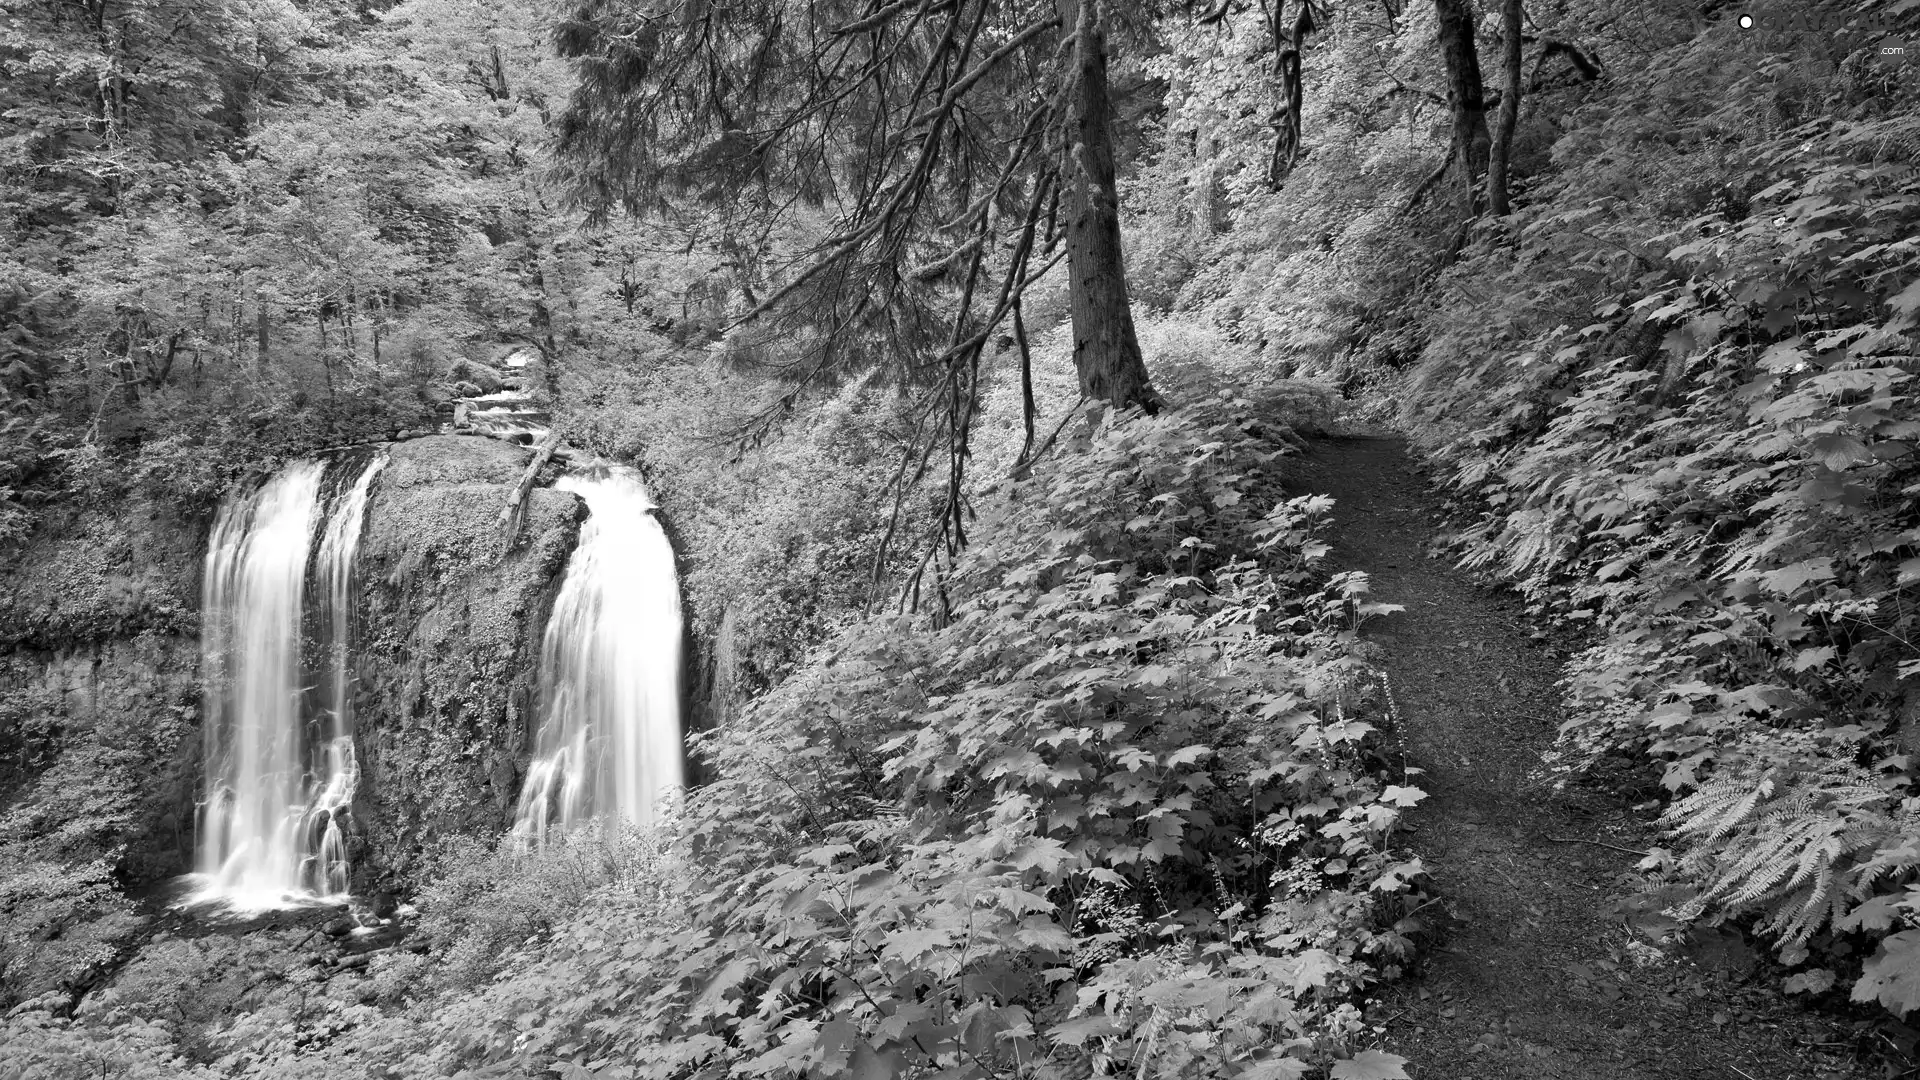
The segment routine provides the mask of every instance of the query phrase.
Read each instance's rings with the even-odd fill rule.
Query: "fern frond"
[[[1719,875],[1708,892],[1725,898],[1734,907],[1743,907],[1756,903],[1794,875],[1808,846],[1824,831],[1825,822],[1801,819],[1786,823],[1755,838],[1758,842],[1731,868]]]
[[[1720,778],[1710,782],[1677,803],[1668,812],[1667,817],[1674,832],[1683,836],[1704,834],[1704,840],[1713,841],[1723,838],[1746,821],[1772,789],[1771,778],[1755,783],[1735,778]]]
[[[1759,775],[1730,773],[1714,779],[1670,809],[1667,819],[1671,833],[1692,843],[1682,863],[1706,885],[1689,907],[1694,918],[1716,907],[1730,913],[1759,910],[1765,930],[1791,941],[1805,941],[1874,890],[1875,882],[1894,874],[1909,874],[1920,862],[1920,804],[1898,803],[1863,770],[1845,762],[1826,761],[1774,767]]]

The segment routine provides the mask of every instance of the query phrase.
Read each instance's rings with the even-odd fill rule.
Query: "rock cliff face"
[[[496,833],[509,825],[537,721],[537,684],[542,633],[568,556],[576,544],[585,506],[573,495],[539,486],[530,492],[517,544],[502,557],[501,515],[530,457],[523,448],[480,437],[435,436],[395,444],[374,492],[360,551],[359,689],[356,704],[361,777],[354,813],[359,829],[355,890],[411,872],[434,842],[457,832]]]
[[[0,844],[28,843],[44,855],[81,861],[112,857],[125,881],[135,884],[183,871],[190,864],[194,785],[198,769],[198,571],[206,524],[133,498],[51,523],[0,572]]]

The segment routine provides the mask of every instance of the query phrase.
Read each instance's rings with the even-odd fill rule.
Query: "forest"
[[[0,0],[0,1080],[239,1080],[1216,1077],[1261,1080],[1920,1077],[1920,653],[1920,117],[1920,0]]]

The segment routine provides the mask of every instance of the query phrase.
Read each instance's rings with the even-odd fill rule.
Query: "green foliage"
[[[129,844],[159,831],[154,820],[168,785],[154,777],[168,777],[180,743],[193,733],[182,717],[173,714],[148,727],[137,717],[109,717],[95,724],[80,724],[52,709],[47,695],[26,695],[24,702],[9,695],[8,703],[49,710],[28,719],[48,724],[51,729],[40,745],[45,759],[0,818],[0,1006],[54,991],[84,990],[117,961],[147,923],[120,890],[121,878],[151,874],[148,858],[128,859]]]
[[[1869,897],[1883,878],[1899,879],[1912,864],[1911,837],[1920,836],[1920,801],[1903,797],[1898,778],[1880,779],[1846,762],[1823,760],[1810,750],[1758,776],[1743,772],[1712,781],[1675,803],[1669,815],[1676,836],[1690,846],[1678,869],[1705,884],[1702,892],[1679,909],[1685,917],[1696,917],[1713,905],[1732,911],[1764,911],[1763,929],[1795,947]],[[1818,772],[1795,772],[1817,762]]]
[[[9,1014],[0,1024],[0,1037],[8,1051],[6,1062],[0,1064],[0,1076],[10,1080],[76,1080],[83,1077],[109,1076],[131,1080],[195,1080],[220,1074],[187,1063],[172,1045],[170,1031],[158,1022],[121,1015],[104,1015],[84,1021],[65,1020],[43,1010],[22,1010]]]
[[[84,986],[97,971],[112,961],[143,922],[113,887],[110,865],[105,859],[83,864],[43,858],[17,842],[0,844],[0,984],[0,1005],[10,1006],[25,999]]]
[[[439,855],[430,884],[416,898],[425,913],[417,932],[436,948],[436,982],[444,990],[463,991],[483,984],[545,946],[554,930],[580,910],[595,893],[608,888],[635,889],[659,881],[659,838],[625,826],[607,834],[596,828],[578,830],[566,843],[532,853],[485,843],[474,837],[458,837]]]
[[[1303,55],[1303,129],[1308,150],[1277,191],[1267,184],[1278,91],[1262,8],[1236,9],[1219,23],[1168,29],[1169,51],[1146,62],[1147,71],[1169,83],[1163,138],[1156,157],[1129,187],[1131,270],[1144,284],[1143,299],[1222,332],[1267,373],[1358,380],[1374,365],[1400,366],[1412,360],[1419,347],[1415,302],[1444,240],[1445,223],[1403,214],[1409,193],[1445,152],[1446,112],[1430,5],[1392,7],[1326,6]]]

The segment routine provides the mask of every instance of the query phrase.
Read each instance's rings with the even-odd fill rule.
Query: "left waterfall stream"
[[[374,455],[294,462],[255,488],[234,493],[222,504],[209,539],[202,595],[205,779],[197,833],[195,902],[222,902],[236,909],[261,909],[343,897],[350,883],[351,805],[359,778],[353,739],[354,672],[351,664],[356,560],[367,505],[386,456]]]

